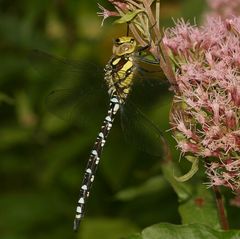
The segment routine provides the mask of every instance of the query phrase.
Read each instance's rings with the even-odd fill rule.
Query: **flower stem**
[[[223,230],[227,230],[229,229],[229,225],[227,217],[224,206],[223,198],[219,188],[218,186],[213,186],[213,189],[215,196],[217,207],[219,218],[221,226],[221,227]]]

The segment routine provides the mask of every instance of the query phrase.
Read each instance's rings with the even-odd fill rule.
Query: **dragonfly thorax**
[[[108,87],[108,92],[110,96],[116,94],[120,103],[124,103],[131,89],[133,83],[133,79],[136,68],[136,64],[134,61],[135,52],[136,48],[136,40],[131,37],[121,37],[114,40],[113,51],[113,55],[105,67],[105,76],[104,78]]]

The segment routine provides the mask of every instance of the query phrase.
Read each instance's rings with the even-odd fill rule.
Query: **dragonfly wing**
[[[141,150],[151,155],[160,157],[168,154],[168,147],[164,137],[162,133],[158,127],[149,119],[131,102],[127,102],[127,104],[122,107],[121,118],[121,123],[124,134],[126,141],[134,145]]]
[[[30,63],[33,68],[40,74],[41,79],[46,80],[49,84],[54,86],[55,82],[55,87],[62,88],[68,88],[75,87],[81,85],[92,85],[96,83],[96,85],[103,82],[103,68],[99,67],[91,61],[77,61],[71,60],[61,57],[55,56],[43,51],[37,50],[32,50],[29,54]]]
[[[45,101],[47,110],[52,113],[58,117],[72,124],[82,127],[87,126],[90,122],[95,122],[98,126],[103,119],[108,105],[109,98],[105,90],[101,89],[75,90],[77,89],[61,89],[52,91],[47,97]]]
[[[95,122],[99,118],[102,120],[104,116],[101,111],[105,112],[109,100],[103,78],[103,69],[93,63],[85,61],[74,61],[52,55],[46,52],[35,50],[30,53],[31,64],[37,71],[40,78],[46,81],[47,85],[47,91],[49,92],[45,100],[45,107],[52,113],[58,117],[81,127],[91,122]]]

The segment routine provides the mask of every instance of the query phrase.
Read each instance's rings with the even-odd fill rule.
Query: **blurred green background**
[[[102,159],[87,208],[87,212],[78,234],[73,233],[72,226],[78,194],[85,166],[93,143],[97,133],[96,128],[100,127],[99,123],[94,118],[84,127],[78,129],[68,122],[63,121],[47,111],[44,105],[44,100],[50,91],[62,84],[69,84],[67,76],[60,79],[54,75],[53,68],[47,63],[36,72],[35,68],[38,63],[29,58],[29,50],[38,49],[76,60],[80,59],[89,62],[93,62],[100,67],[104,66],[111,55],[112,39],[125,34],[126,26],[111,25],[112,20],[106,20],[104,26],[100,28],[101,20],[95,13],[99,10],[95,1],[79,0],[32,1],[28,0],[16,1],[0,0],[0,104],[1,108],[0,127],[0,181],[1,185],[0,208],[0,239],[52,238],[80,238],[84,239],[101,238],[119,238],[138,231],[142,228],[158,222],[180,223],[177,208],[177,198],[170,186],[163,177],[160,170],[161,162],[139,151],[124,141],[118,119],[110,135],[103,154]],[[205,6],[204,0],[193,1],[189,0],[167,0],[161,1],[162,7],[161,23],[163,27],[172,26],[172,18],[182,17],[193,20],[194,16],[198,20]],[[171,95],[165,87],[154,100],[154,104],[149,107],[146,114],[157,123],[163,132],[169,128],[168,121],[168,115],[171,102]],[[89,69],[79,77],[79,81],[92,84],[91,79],[87,78]],[[97,113],[102,110],[96,100],[91,109]],[[174,151],[174,142],[171,138],[169,131],[166,136],[170,142],[170,146]],[[101,5],[111,8],[107,1],[98,1]],[[178,160],[177,152],[174,152],[175,160]]]

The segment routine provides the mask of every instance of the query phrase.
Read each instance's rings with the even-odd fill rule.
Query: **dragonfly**
[[[114,40],[112,50],[113,53],[110,59],[104,68],[104,73],[103,77],[107,90],[109,101],[108,109],[91,151],[84,174],[78,198],[74,221],[73,228],[74,232],[78,230],[80,223],[84,216],[85,212],[86,203],[89,197],[91,188],[94,182],[95,176],[106,141],[114,122],[116,115],[120,111],[122,127],[125,136],[127,140],[134,144],[142,150],[152,155],[159,156],[163,153],[168,154],[167,144],[164,137],[158,127],[150,120],[132,103],[128,101],[129,96],[132,90],[135,79],[140,77],[141,73],[139,75],[139,62],[141,53],[146,50],[148,46],[142,47],[138,47],[135,38],[128,36],[122,36]],[[51,109],[61,97],[64,99],[63,95],[69,95],[67,90],[58,90],[56,91],[52,91],[47,98],[47,103]],[[83,63],[79,64],[71,63],[64,59],[55,59],[60,63],[60,67],[66,65],[73,71],[78,71],[78,68],[86,67]],[[36,52],[42,57],[50,59],[54,59],[54,57],[45,52]],[[76,104],[73,108],[77,108]]]

